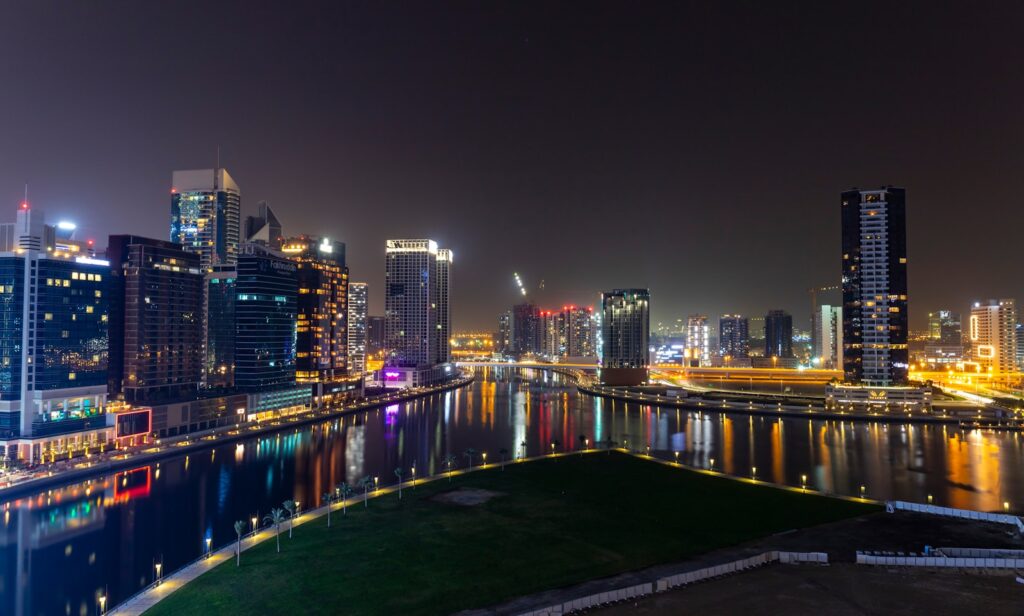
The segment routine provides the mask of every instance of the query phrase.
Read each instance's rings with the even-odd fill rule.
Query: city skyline
[[[171,170],[215,167],[218,156],[242,189],[244,218],[266,199],[287,229],[320,232],[348,243],[352,273],[370,284],[370,313],[383,311],[381,245],[390,237],[432,237],[461,255],[460,283],[453,291],[455,329],[493,329],[495,316],[516,299],[511,273],[518,270],[538,305],[597,305],[601,289],[635,285],[652,289],[652,323],[698,314],[761,314],[773,307],[788,310],[801,330],[809,320],[808,288],[837,283],[837,191],[893,184],[907,188],[909,283],[913,290],[911,328],[923,329],[927,312],[947,306],[966,313],[975,299],[1022,296],[1021,282],[1006,271],[999,254],[1023,221],[1015,203],[1017,114],[1024,92],[1017,79],[1011,15],[892,7],[880,21],[869,11],[829,7],[783,13],[764,6],[644,7],[626,16],[599,4],[584,19],[567,7],[552,7],[543,22],[531,19],[531,6],[509,6],[501,24],[471,7],[452,23],[419,6],[400,11],[322,10],[314,20],[307,6],[281,21],[225,3],[207,13],[197,5],[164,11],[142,6],[129,11],[83,5],[56,16],[41,5],[4,8],[6,18],[26,24],[0,43],[15,61],[0,68],[0,78],[19,85],[20,95],[0,101],[0,112],[12,121],[0,172],[0,203],[17,204],[28,182],[31,201],[56,219],[72,218],[84,235],[100,240],[110,233],[163,238]],[[953,253],[951,228],[965,202],[974,204],[1002,223],[985,226],[990,239]],[[622,251],[606,251],[595,239],[626,211],[643,230],[620,238]],[[844,94],[865,83],[886,83],[886,99],[865,104]],[[215,97],[179,95],[225,75],[231,74],[233,87]],[[173,44],[184,27],[193,30],[189,47]],[[875,32],[870,49],[857,44],[860,30]],[[228,20],[234,27],[220,38],[209,30]],[[601,42],[596,57],[578,53],[589,42]],[[972,97],[962,93],[992,90],[999,97]],[[137,87],[125,92],[119,85],[127,75]],[[53,108],[57,100],[76,100],[76,105]],[[837,28],[812,29],[824,20]]]

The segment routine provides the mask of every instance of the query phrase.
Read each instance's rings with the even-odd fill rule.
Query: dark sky
[[[603,288],[650,286],[655,322],[696,312],[761,314],[769,308],[788,308],[803,323],[808,311],[807,287],[837,282],[839,274],[839,191],[854,186],[902,185],[908,189],[911,320],[919,328],[928,310],[946,306],[963,310],[974,297],[1024,297],[1019,272],[1024,155],[1024,3],[647,2],[403,2],[96,2],[7,1],[0,7],[0,206],[11,221],[26,181],[35,207],[76,220],[90,237],[126,232],[167,236],[171,170],[213,166],[216,150],[243,190],[243,216],[264,199],[272,204],[290,233],[322,233],[347,242],[352,278],[372,284],[371,313],[382,312],[383,244],[388,237],[431,237],[454,250],[454,328],[495,329],[495,315],[517,299],[511,272],[518,271],[542,304],[592,303]]]

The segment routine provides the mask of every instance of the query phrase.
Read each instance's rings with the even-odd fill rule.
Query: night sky
[[[816,2],[593,3],[519,2],[404,3],[98,2],[3,2],[0,14],[0,220],[12,220],[27,181],[32,203],[53,219],[71,218],[102,246],[111,232],[167,237],[171,170],[214,166],[217,152],[242,189],[244,217],[267,199],[290,234],[319,233],[347,242],[352,279],[371,283],[371,313],[383,312],[384,239],[429,236],[455,251],[453,314],[455,330],[496,328],[496,315],[518,299],[511,273],[518,271],[543,306],[594,302],[601,289],[626,286],[651,287],[654,323],[695,313],[792,311],[803,328],[810,308],[806,288],[839,282],[839,191],[893,184],[908,188],[911,321],[921,328],[927,311],[945,306],[964,311],[973,298],[1023,297],[1018,255],[1024,222],[1024,3],[847,4]]]

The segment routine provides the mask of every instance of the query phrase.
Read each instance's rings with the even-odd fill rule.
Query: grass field
[[[328,529],[325,517],[297,527],[291,540],[284,531],[279,555],[272,539],[243,553],[240,569],[232,562],[221,565],[160,602],[146,614],[258,613],[263,614],[448,614],[461,609],[487,606],[527,594],[673,561],[781,531],[828,522],[877,510],[875,506],[753,485],[678,469],[617,453],[594,453],[554,458],[471,473],[405,489],[402,501],[394,494],[349,506],[347,517],[337,510]],[[479,488],[503,493],[481,505],[467,506],[440,502],[430,497],[458,488]]]

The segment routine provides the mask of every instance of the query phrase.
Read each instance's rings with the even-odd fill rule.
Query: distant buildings
[[[817,312],[812,315],[812,362],[816,362],[817,367],[829,369],[840,369],[842,365],[842,345],[843,341],[842,314],[842,307],[824,304],[819,306]]]
[[[213,169],[174,171],[172,177],[171,219],[170,240],[199,255],[203,270],[208,271],[219,265],[232,265],[236,262],[240,241],[240,190],[225,168]]]
[[[449,298],[452,256],[450,251],[438,248],[437,243],[431,240],[388,240],[386,244],[386,286],[385,291],[386,343],[388,354],[384,375],[387,386],[417,386],[442,380],[452,373],[453,368],[447,363],[450,357],[449,336],[451,332]]]
[[[282,226],[267,202],[263,201],[258,204],[258,212],[256,216],[248,216],[245,221],[243,238],[246,242],[258,244],[279,250],[283,242]]]
[[[950,310],[940,310],[928,313],[928,337],[924,345],[923,361],[934,366],[951,366],[963,362],[964,356],[961,315]]]
[[[368,284],[361,282],[350,282],[348,286],[348,323],[347,334],[349,365],[349,372],[355,374],[360,374],[366,371],[366,367],[368,323]]]
[[[765,358],[793,358],[792,346],[793,338],[792,316],[783,310],[770,310],[765,316],[764,334],[765,342]]]
[[[719,354],[724,365],[732,365],[734,360],[749,358],[749,320],[739,315],[722,315],[719,320]]]
[[[616,385],[639,384],[647,381],[647,371],[649,363],[650,295],[648,289],[616,289],[602,294],[601,320],[602,324],[602,348],[600,360],[600,377],[603,384]]]
[[[512,306],[509,317],[509,344],[508,355],[519,358],[528,355],[539,355],[541,352],[543,332],[540,308],[529,302]]]
[[[0,455],[36,462],[50,455],[106,443],[113,438],[112,420],[105,415],[108,377],[109,313],[108,294],[110,269],[107,261],[86,256],[80,244],[57,246],[57,228],[46,224],[42,212],[31,209],[25,201],[17,211],[16,222],[0,225],[0,373]]]
[[[710,350],[709,329],[706,315],[690,315],[687,321],[687,345],[683,360],[690,366],[694,367],[710,365]]]
[[[1017,371],[1017,333],[1016,328],[1017,316],[1014,299],[991,299],[984,302],[975,302],[971,308],[969,327],[972,360],[984,371],[994,374],[1004,374]]]
[[[367,352],[368,356],[378,357],[386,348],[386,320],[384,316],[369,316],[367,319]]]
[[[172,242],[129,235],[114,235],[109,238],[107,257],[111,264],[110,307],[109,395],[133,404],[146,404],[192,397],[198,395],[203,375],[203,292],[204,282],[199,255],[183,250],[181,246]]]

